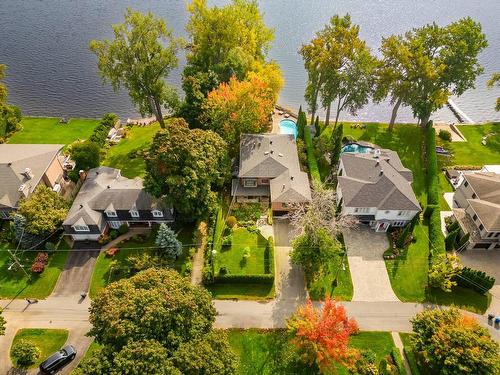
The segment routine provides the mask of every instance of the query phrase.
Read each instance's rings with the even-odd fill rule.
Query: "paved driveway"
[[[354,229],[348,229],[343,231],[345,243],[347,248],[347,254],[354,290],[353,301],[399,301],[392,289],[383,258],[383,252],[389,248],[389,243],[386,233],[376,233],[366,226],[362,225]]]
[[[52,296],[79,296],[84,291],[88,291],[93,270],[99,251],[91,250],[82,250],[76,249],[71,251],[63,270],[53,291]]]
[[[275,256],[276,280],[276,292],[278,300],[292,300],[300,303],[306,300],[307,296],[304,273],[300,267],[291,263],[289,256],[291,249],[290,244],[291,238],[289,221],[286,219],[278,219],[274,218],[273,225],[275,244]]]

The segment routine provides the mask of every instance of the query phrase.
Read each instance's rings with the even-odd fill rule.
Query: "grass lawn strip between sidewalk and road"
[[[69,334],[67,330],[59,329],[33,329],[22,329],[18,330],[13,340],[12,347],[20,340],[24,340],[29,341],[35,345],[40,351],[40,355],[37,361],[29,368],[34,368],[38,366],[51,355],[61,349],[65,344]],[[15,366],[17,362],[15,356],[14,358],[11,353],[11,359]]]
[[[88,138],[100,121],[99,119],[70,119],[68,123],[63,124],[59,122],[59,118],[50,118],[24,117],[21,122],[22,129],[13,134],[9,139],[7,143],[16,144],[63,144],[67,145],[77,140],[83,140]]]

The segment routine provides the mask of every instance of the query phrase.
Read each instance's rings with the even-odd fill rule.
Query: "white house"
[[[368,224],[378,232],[386,232],[391,226],[398,227],[403,227],[412,220],[414,216],[418,214],[421,208],[411,186],[413,179],[412,172],[403,166],[396,152],[385,149],[365,148],[366,153],[357,153],[345,152],[341,155],[338,172],[337,196],[343,215],[354,215],[360,222]]]

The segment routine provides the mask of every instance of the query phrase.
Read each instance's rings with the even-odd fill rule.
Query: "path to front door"
[[[377,233],[365,225],[359,225],[359,227],[352,229],[347,229],[343,231],[345,243],[347,248],[347,254],[354,290],[353,301],[399,301],[392,289],[383,258],[383,252],[389,248],[389,243],[386,232]]]

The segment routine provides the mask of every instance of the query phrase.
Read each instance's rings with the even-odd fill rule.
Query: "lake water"
[[[110,0],[0,0],[0,63],[8,65],[7,79],[11,102],[20,106],[25,114],[34,115],[97,117],[108,111],[117,112],[122,118],[137,115],[125,92],[114,93],[109,86],[103,86],[96,70],[96,58],[88,51],[88,41],[96,38],[111,37],[111,24],[121,22],[127,6],[142,11],[151,11],[164,18],[177,36],[186,36],[184,28],[187,21],[186,0],[148,0],[142,1]],[[500,71],[500,1],[496,0],[329,0],[262,0],[259,2],[267,24],[275,29],[276,38],[270,56],[281,65],[286,82],[279,103],[295,109],[302,103],[306,77],[301,58],[297,52],[301,44],[308,42],[316,31],[322,27],[332,15],[350,13],[354,22],[360,25],[362,38],[376,51],[382,36],[398,33],[434,21],[443,25],[468,15],[481,22],[490,44],[480,57],[486,73],[478,79],[475,89],[454,100],[465,113],[475,121],[500,120],[500,114],[494,111],[495,99],[500,93],[498,89],[490,90],[486,88],[486,80],[495,71]],[[386,105],[368,105],[360,111],[355,119],[388,121],[391,107]],[[185,60],[181,57],[179,67],[169,77],[168,81],[180,88],[180,72]],[[438,120],[456,121],[449,110],[443,109],[433,117]],[[402,107],[398,121],[412,121],[411,112]],[[227,1],[210,1],[211,4],[222,4]],[[342,114],[343,119],[354,119],[347,114]]]

